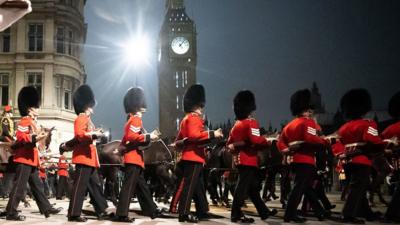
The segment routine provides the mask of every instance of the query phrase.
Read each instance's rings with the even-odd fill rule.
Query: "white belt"
[[[346,143],[345,148],[350,148],[355,147],[364,146],[367,144],[363,142],[358,142],[356,143],[347,144]]]
[[[290,146],[298,145],[306,142],[304,141],[295,141],[291,142],[288,144],[290,148]]]

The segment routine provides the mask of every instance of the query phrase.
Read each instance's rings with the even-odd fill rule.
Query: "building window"
[[[43,24],[29,24],[28,37],[28,50],[31,51],[42,51],[43,49]]]
[[[62,99],[61,98],[61,93],[62,77],[60,76],[55,76],[54,79],[55,92],[56,106],[59,108],[61,108],[61,103]]]
[[[37,90],[39,95],[39,99],[41,99],[42,89],[42,73],[40,72],[29,72],[27,73],[28,79],[27,85],[32,86],[34,86]]]
[[[188,78],[188,73],[185,69],[184,74],[185,74],[184,78],[185,76],[185,85],[187,85],[188,81],[187,82]]]
[[[176,84],[176,88],[179,88],[179,76],[177,71],[176,70],[175,76]]]
[[[176,129],[178,130],[180,126],[180,120],[178,117],[176,120]]]
[[[57,53],[72,55],[73,57],[74,53],[74,37],[73,32],[72,30],[61,26],[57,28],[56,41],[56,45]]]
[[[179,96],[176,96],[176,108],[179,109]]]
[[[72,95],[73,93],[79,85],[79,81],[78,80],[68,76],[60,75],[58,75],[54,77],[55,87],[56,103],[57,107],[68,110],[72,110],[73,108],[72,99]]]
[[[65,31],[64,27],[59,27],[57,28],[56,41],[56,47],[57,53],[61,53],[64,54],[65,52]]]
[[[185,73],[183,70],[181,74],[182,84],[183,89],[185,86]]]
[[[184,95],[182,95],[181,100],[182,98],[181,104],[181,108],[184,109],[184,103],[183,98],[184,100]]]
[[[71,80],[66,78],[66,79],[63,80],[63,84],[64,102],[64,109],[68,109],[72,110],[72,93],[73,85]]]
[[[0,73],[0,94],[1,104],[2,106],[7,105],[8,105],[9,99],[9,74],[5,73]]]
[[[67,53],[70,55],[73,55],[73,34],[72,30],[70,30],[68,31],[67,42],[68,46],[67,51],[68,49]]]
[[[1,36],[2,42],[2,52],[10,52],[10,42],[11,38],[10,33],[10,28],[9,28],[4,31],[3,31]]]

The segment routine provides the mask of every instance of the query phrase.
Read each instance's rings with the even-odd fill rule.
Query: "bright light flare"
[[[128,64],[138,65],[146,63],[148,60],[150,53],[149,41],[146,36],[139,36],[130,40],[129,40],[122,45],[124,62]]]

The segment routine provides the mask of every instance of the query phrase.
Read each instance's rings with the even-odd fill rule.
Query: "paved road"
[[[63,211],[58,215],[54,215],[47,219],[40,215],[37,207],[34,201],[30,199],[31,207],[25,209],[22,204],[20,205],[22,212],[27,218],[27,220],[23,222],[10,222],[0,218],[0,224],[4,225],[19,224],[30,224],[28,225],[39,224],[41,225],[50,224],[54,225],[59,224],[78,224],[73,222],[68,222],[66,217],[68,205],[68,200],[59,200],[51,199],[51,203],[56,203],[56,207],[64,207]],[[171,215],[175,218],[165,219],[159,219],[151,220],[151,219],[137,214],[138,210],[140,210],[138,203],[132,203],[130,216],[137,218],[133,224],[151,225],[168,224],[180,224],[175,215]],[[279,210],[277,217],[273,217],[265,221],[261,221],[255,214],[255,208],[249,203],[247,208],[243,210],[249,215],[256,219],[256,224],[269,224],[273,225],[288,224],[282,221],[283,211],[280,207],[279,201],[275,200],[267,204],[268,207],[275,208]],[[216,224],[214,225],[232,224],[229,219],[230,215],[230,211],[224,207],[210,206],[210,211],[218,217],[209,221],[202,221],[201,224]],[[337,208],[333,210],[335,217],[339,217],[339,213],[343,205],[343,204],[339,199],[339,194],[330,194],[329,197],[333,203],[337,205]],[[331,220],[324,221],[322,222],[318,221],[314,218],[310,218],[307,223],[311,225],[328,224],[342,224]],[[90,219],[85,223],[94,225],[101,224],[125,224],[123,223],[117,223],[109,221],[96,221],[93,216],[87,216],[94,219]],[[0,210],[4,210],[7,200],[0,200]],[[381,205],[379,205],[373,209],[383,212],[385,208]],[[84,207],[88,210],[94,211],[86,201]],[[109,211],[114,213],[115,209],[110,202],[110,206]],[[368,222],[367,224],[382,224],[377,222],[373,223]],[[160,207],[168,207],[165,205],[159,204]]]

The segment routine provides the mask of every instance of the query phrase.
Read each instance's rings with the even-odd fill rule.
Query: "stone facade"
[[[52,152],[58,152],[58,144],[73,137],[73,122],[76,116],[73,110],[72,97],[73,92],[80,84],[85,83],[86,75],[81,59],[82,52],[86,37],[87,26],[84,21],[83,13],[86,0],[31,0],[33,11],[14,24],[8,29],[0,34],[0,102],[3,106],[8,104],[13,107],[15,119],[18,120],[17,98],[19,90],[25,85],[34,85],[41,94],[41,105],[39,123],[46,127],[55,127],[50,148]]]

